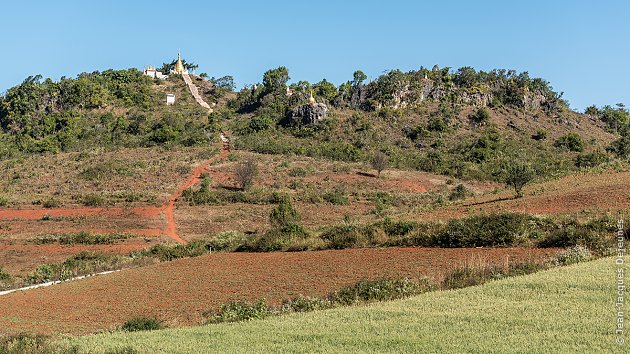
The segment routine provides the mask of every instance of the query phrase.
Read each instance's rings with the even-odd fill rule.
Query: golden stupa
[[[175,73],[179,74],[183,74],[185,71],[185,69],[182,63],[180,56],[180,52],[178,50],[178,57],[177,61],[175,65]]]

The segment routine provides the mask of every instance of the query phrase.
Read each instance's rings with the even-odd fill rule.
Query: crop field
[[[534,352],[572,353],[577,352],[607,353],[620,352],[613,335],[616,322],[611,296],[615,293],[614,275],[616,271],[613,258],[604,259],[550,270],[526,276],[495,281],[479,286],[452,291],[430,292],[408,299],[357,307],[343,308],[303,314],[293,314],[241,323],[208,325],[196,327],[146,332],[101,334],[64,340],[63,345],[76,345],[83,351],[99,353],[122,348],[135,348],[154,353],[198,353],[210,351],[236,353],[259,352],[300,352],[377,353],[448,352],[452,353],[489,352],[497,353]]]
[[[235,300],[255,301],[263,298],[273,304],[298,295],[321,296],[362,279],[393,278],[407,277],[412,279],[431,278],[439,281],[447,273],[465,265],[506,265],[519,262],[541,262],[555,254],[557,249],[508,248],[499,249],[386,248],[382,249],[353,249],[334,251],[271,253],[218,253],[127,270],[121,272],[3,296],[0,302],[0,332],[10,333],[29,332],[52,334],[66,333],[83,334],[113,329],[134,316],[154,316],[173,326],[197,324],[202,321],[204,312],[217,310],[221,304]]]

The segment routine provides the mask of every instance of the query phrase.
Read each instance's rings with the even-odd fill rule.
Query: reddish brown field
[[[149,266],[23,292],[14,293],[0,297],[0,333],[34,332],[50,334],[66,333],[81,334],[112,329],[134,316],[154,316],[164,320],[171,326],[195,324],[203,320],[202,312],[216,310],[221,304],[234,300],[254,301],[263,298],[276,305],[283,299],[298,295],[321,296],[362,279],[397,277],[441,279],[445,273],[466,264],[494,264],[503,265],[509,262],[528,261],[541,261],[558,251],[554,249],[455,249],[389,248],[385,249],[351,249],[347,250],[287,253],[219,253]]]

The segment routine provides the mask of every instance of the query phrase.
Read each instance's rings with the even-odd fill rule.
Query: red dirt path
[[[153,316],[167,321],[170,326],[197,324],[201,322],[205,311],[215,311],[221,304],[236,300],[254,301],[263,298],[277,305],[281,300],[301,294],[308,296],[321,296],[362,279],[398,277],[441,279],[446,273],[465,264],[504,264],[517,261],[539,261],[557,253],[556,249],[507,248],[495,249],[385,248],[381,249],[356,249],[287,253],[219,253],[127,270],[121,272],[2,296],[0,303],[0,333],[34,332],[48,334],[83,334],[115,328],[134,316]]]
[[[61,209],[33,209],[11,210],[10,209],[0,210],[0,220],[41,220],[44,216],[49,216],[53,218],[58,217],[97,216],[118,216],[131,214],[141,218],[153,219],[158,218],[163,214],[166,220],[166,225],[161,233],[180,243],[184,244],[187,242],[177,234],[177,227],[173,212],[174,208],[175,202],[181,195],[183,191],[199,182],[202,174],[208,170],[208,167],[214,160],[226,157],[229,151],[224,149],[220,154],[215,156],[196,167],[192,172],[188,180],[177,189],[163,206],[157,207],[113,208],[83,208]],[[118,230],[118,232],[145,235],[156,235],[156,229],[136,229],[132,230]],[[95,230],[88,229],[83,231],[95,232]]]

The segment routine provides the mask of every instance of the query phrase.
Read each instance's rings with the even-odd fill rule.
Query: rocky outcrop
[[[303,125],[316,125],[325,119],[327,114],[328,108],[325,104],[321,103],[317,103],[313,104],[305,104],[297,107],[290,111],[290,125],[296,126]]]

